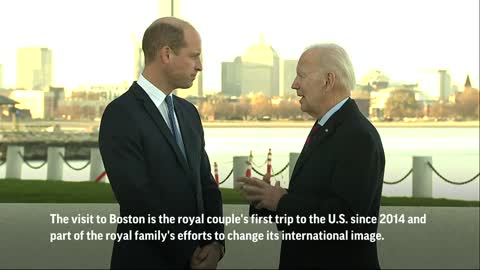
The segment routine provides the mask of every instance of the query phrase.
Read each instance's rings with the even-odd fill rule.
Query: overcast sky
[[[260,33],[265,33],[265,40],[272,45],[282,59],[297,59],[305,47],[315,42],[335,42],[344,47],[350,55],[355,68],[358,82],[370,69],[381,69],[392,79],[398,81],[415,82],[422,73],[439,69],[449,69],[453,82],[463,85],[466,74],[470,74],[473,84],[478,87],[479,75],[479,0],[343,0],[327,1],[305,0],[285,1],[260,0],[180,0],[181,16],[192,23],[199,31],[203,39],[204,90],[221,90],[221,61],[232,61],[235,57],[243,54],[249,46],[259,41]],[[71,87],[81,84],[95,84],[129,82],[133,80],[133,39],[140,40],[144,30],[159,14],[157,0],[67,0],[1,0],[0,5],[0,59],[4,72],[4,85],[11,86],[15,85],[16,61],[16,48],[36,45],[53,49],[54,65],[54,81],[55,85]]]

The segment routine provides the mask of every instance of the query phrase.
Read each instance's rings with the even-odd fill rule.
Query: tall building
[[[242,95],[246,95],[253,92],[261,92],[267,96],[271,97],[274,96],[279,96],[279,57],[276,51],[269,45],[264,42],[263,34],[261,35],[259,43],[249,47],[242,57]]]
[[[282,60],[281,70],[282,78],[281,76],[280,87],[280,95],[285,96],[292,95],[296,95],[296,94],[292,89],[291,87],[296,76],[296,69],[298,61],[299,60],[284,60],[283,62]]]
[[[262,93],[268,97],[279,96],[280,84],[280,60],[276,51],[269,45],[265,44],[261,36],[260,43],[250,46],[243,56],[236,58],[234,62],[226,62],[222,63],[222,93],[229,95],[247,95],[251,93]]]
[[[241,67],[242,63],[240,57],[236,57],[233,62],[222,62],[222,86],[221,90],[224,95],[229,96],[237,96],[237,97],[241,95],[241,79],[242,75],[241,71],[242,71]]]
[[[442,100],[448,100],[449,96],[452,94],[451,79],[450,75],[448,74],[446,70],[438,70],[439,76],[439,98]]]
[[[22,48],[17,50],[17,75],[16,88],[22,89],[47,90],[50,85],[52,85],[53,77],[53,73],[52,50],[40,47],[29,47],[27,48]]]
[[[0,63],[0,88],[4,87],[3,86],[3,67]]]
[[[423,90],[426,94],[430,96],[431,99],[440,100],[447,100],[452,93],[453,89],[451,83],[451,78],[446,70],[437,70],[433,71],[430,71],[422,73],[418,82],[418,88]]]

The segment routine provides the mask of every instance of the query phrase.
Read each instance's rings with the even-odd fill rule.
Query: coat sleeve
[[[135,215],[144,216],[150,214],[155,215],[159,215],[165,212],[164,206],[158,201],[159,196],[151,186],[152,182],[148,174],[144,154],[141,137],[133,119],[122,107],[117,104],[112,103],[106,107],[101,122],[99,136],[99,146],[103,161],[113,192],[123,212]]]

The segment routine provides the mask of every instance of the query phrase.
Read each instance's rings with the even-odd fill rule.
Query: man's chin
[[[177,87],[177,88],[182,89],[188,89],[192,87],[193,83],[194,82],[189,82],[191,83],[186,83]]]
[[[301,111],[307,113],[308,113],[308,109],[306,105],[303,103],[301,103],[300,106]]]

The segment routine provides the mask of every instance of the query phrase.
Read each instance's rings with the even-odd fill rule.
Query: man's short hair
[[[145,64],[147,64],[152,61],[153,61],[159,49],[165,46],[167,46],[171,48],[175,54],[178,54],[178,50],[186,46],[186,43],[184,37],[184,29],[182,25],[174,24],[162,21],[159,19],[152,23],[146,30],[143,37],[142,44],[142,48],[144,53],[145,59]]]

